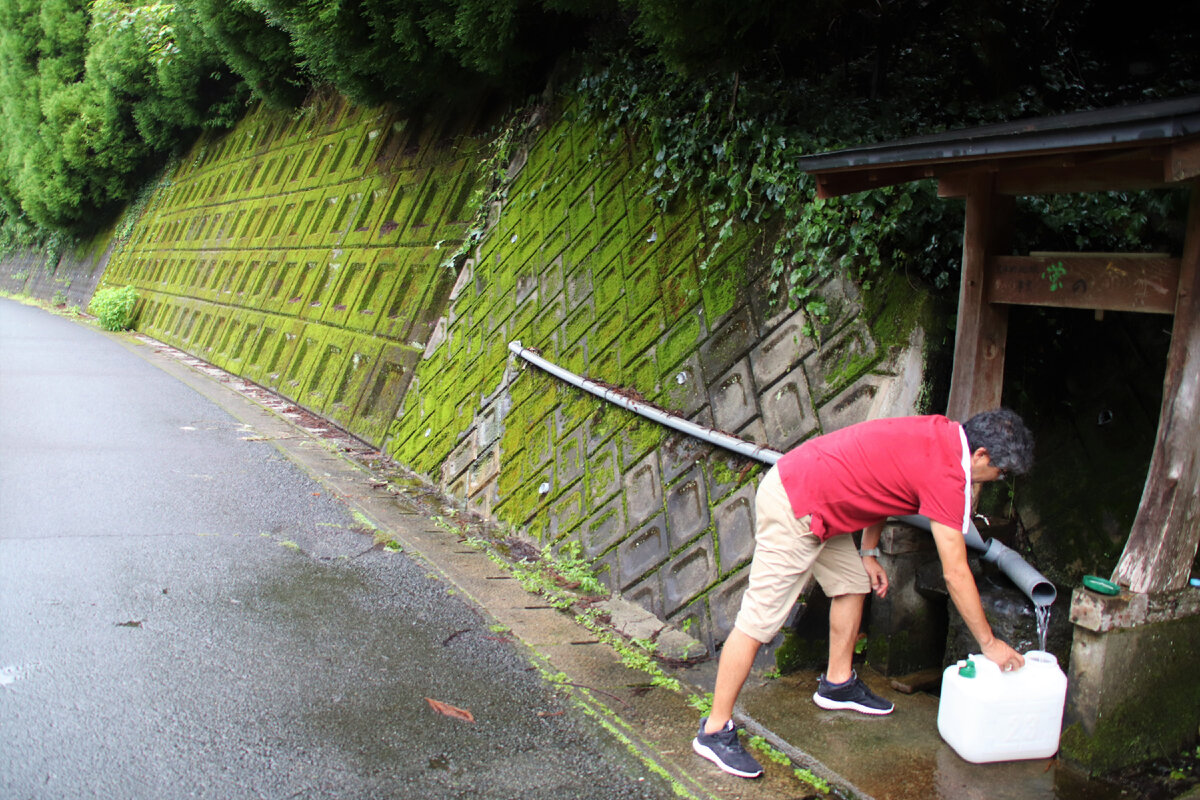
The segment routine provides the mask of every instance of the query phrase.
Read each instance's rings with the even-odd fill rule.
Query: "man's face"
[[[971,455],[971,480],[975,485],[1007,478],[1007,472],[992,464],[990,455],[985,448],[979,448]]]

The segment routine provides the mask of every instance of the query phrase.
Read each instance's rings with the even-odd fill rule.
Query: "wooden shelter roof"
[[[819,197],[831,197],[923,179],[937,179],[940,196],[966,198],[962,270],[948,415],[959,420],[1001,404],[1009,307],[1017,304],[1170,314],[1174,317],[1155,447],[1136,518],[1113,578],[1137,593],[1177,591],[1186,586],[1200,543],[1200,148],[1200,94],[1164,101],[978,127],[813,155],[801,159],[799,166],[816,177]],[[1154,188],[1191,185],[1192,197],[1181,254],[1067,253],[1012,255],[1007,250],[1016,195]],[[1057,280],[1046,280],[1048,267],[1057,270]]]
[[[959,183],[945,179],[982,167],[1002,175],[995,189],[999,194],[1032,194],[1057,191],[1097,191],[1109,188],[1130,189],[1170,185],[1200,175],[1200,94],[1163,101],[982,126],[811,155],[798,160],[801,168],[817,177],[819,197],[829,197],[928,178],[939,178],[943,196],[960,196],[966,191]]]

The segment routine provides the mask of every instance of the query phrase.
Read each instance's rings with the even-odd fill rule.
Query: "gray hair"
[[[1007,408],[978,413],[962,424],[972,453],[981,447],[986,449],[993,465],[1002,470],[1014,474],[1025,474],[1031,469],[1033,462],[1033,436],[1019,415]]]

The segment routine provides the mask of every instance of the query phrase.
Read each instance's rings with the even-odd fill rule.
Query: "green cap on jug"
[[[973,661],[968,660],[964,662],[960,662],[958,673],[961,676],[965,678],[976,678],[976,668]]]

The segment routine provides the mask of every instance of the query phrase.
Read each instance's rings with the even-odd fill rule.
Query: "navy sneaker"
[[[814,702],[822,708],[832,710],[851,710],[870,715],[888,715],[894,710],[894,704],[872,692],[858,677],[856,672],[852,672],[851,678],[843,684],[834,684],[827,681],[823,674],[820,679],[818,689],[813,696]]]
[[[698,736],[693,740],[692,747],[696,753],[714,763],[722,770],[733,775],[745,778],[757,778],[763,773],[762,768],[754,758],[748,754],[739,741],[737,733],[731,720],[727,722],[724,728],[713,734],[706,734],[704,729],[707,718],[701,718]]]

